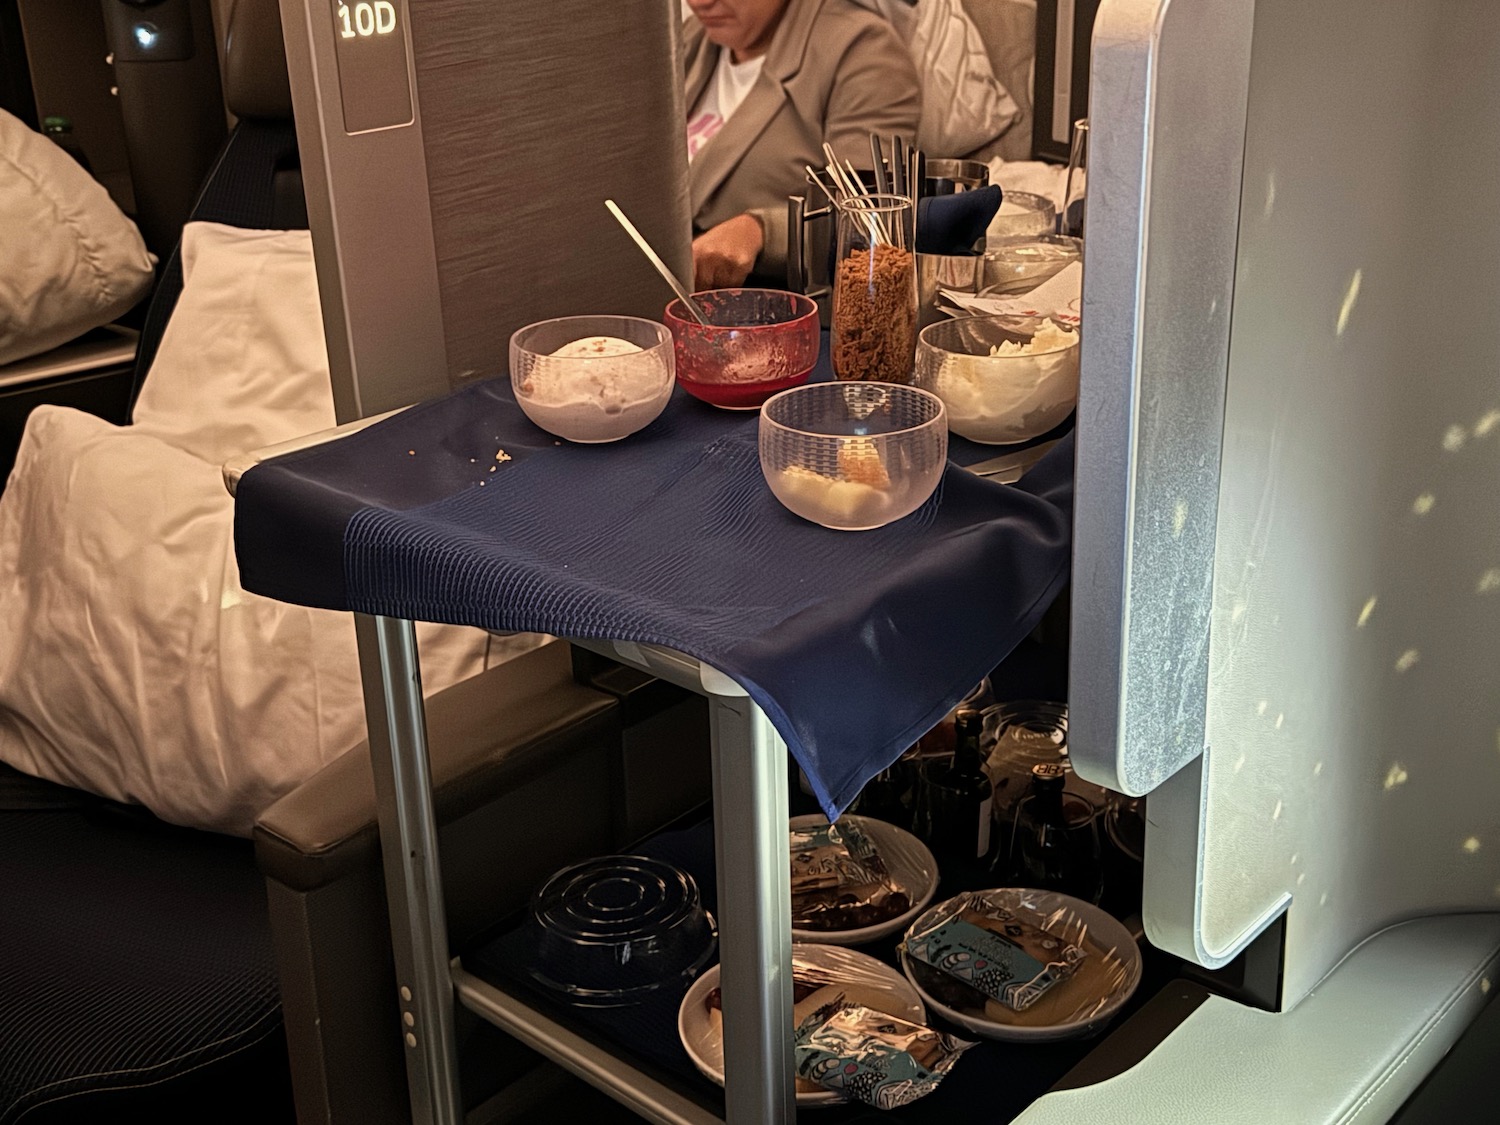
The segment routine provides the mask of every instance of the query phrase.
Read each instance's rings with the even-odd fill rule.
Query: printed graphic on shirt
[[[724,123],[724,118],[715,112],[707,111],[697,114],[688,124],[687,135],[688,157],[689,161],[693,160],[701,149],[715,136]]]

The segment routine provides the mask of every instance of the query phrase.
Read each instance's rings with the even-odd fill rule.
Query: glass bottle
[[[1030,788],[1016,809],[1009,851],[1009,878],[1014,885],[1061,892],[1097,904],[1102,893],[1101,851],[1093,808],[1086,799],[1065,790],[1069,769],[1062,763],[1039,763],[1033,767]]]
[[[1083,234],[1086,181],[1087,151],[1089,136],[1089,119],[1083,118],[1074,122],[1069,161],[1066,174],[1063,206],[1057,216],[1057,234],[1081,238]]]
[[[987,741],[991,748],[985,767],[994,784],[994,812],[999,839],[1000,875],[1005,875],[1004,863],[1008,855],[1016,807],[1029,790],[1032,769],[1036,764],[1066,762],[1068,721],[1066,704],[1033,700],[1008,701],[986,712]]]
[[[985,678],[969,691],[959,703],[935,726],[918,740],[916,750],[923,759],[951,759],[956,739],[955,732],[956,717],[961,710],[970,709],[986,714],[994,701],[989,680]]]
[[[876,194],[850,197],[838,204],[831,333],[831,356],[834,373],[838,379],[910,384],[915,362],[918,296],[915,251],[915,208],[911,197]]]
[[[848,810],[857,815],[880,820],[910,830],[913,818],[916,782],[915,747],[890,766],[873,777],[861,790]]]
[[[950,887],[967,885],[977,887],[986,877],[991,851],[993,786],[983,768],[980,744],[983,722],[980,712],[965,708],[955,718],[955,748],[951,764],[933,769],[922,786],[916,832],[930,846],[943,877]]]

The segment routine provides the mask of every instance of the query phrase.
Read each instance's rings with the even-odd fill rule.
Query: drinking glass
[[[838,379],[906,384],[911,381],[916,347],[918,297],[915,246],[915,207],[911,197],[876,193],[849,199],[838,206],[831,342],[833,370]]]

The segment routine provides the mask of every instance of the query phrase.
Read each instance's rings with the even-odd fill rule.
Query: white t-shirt
[[[706,86],[695,109],[689,116],[687,131],[688,155],[690,163],[702,148],[716,134],[739,107],[760,75],[764,60],[763,55],[739,64],[733,63],[730,50],[721,49],[714,77]]]

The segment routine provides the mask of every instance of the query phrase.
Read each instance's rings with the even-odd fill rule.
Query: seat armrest
[[[43,353],[0,366],[0,390],[12,390],[38,386],[67,377],[103,371],[134,364],[140,332],[117,325],[107,325],[91,331],[74,340]]]
[[[401,410],[393,410],[356,419],[328,429],[290,439],[279,443],[242,453],[226,462],[221,469],[225,487],[231,496],[236,495],[240,479],[252,468],[274,458],[316,447],[353,434],[397,414]]]
[[[558,750],[584,728],[608,724],[619,705],[611,696],[574,682],[568,645],[555,641],[432,696],[426,708],[435,813],[439,825],[452,823],[545,772]],[[259,818],[254,833],[257,858],[265,875],[297,891],[319,888],[356,869],[379,864],[376,802],[368,743],[358,744],[273,804]]]

